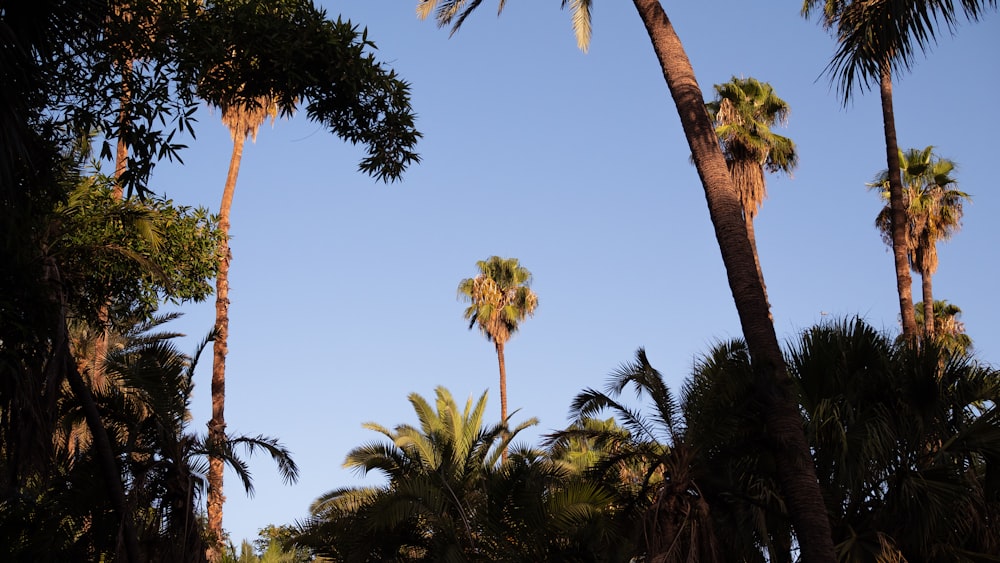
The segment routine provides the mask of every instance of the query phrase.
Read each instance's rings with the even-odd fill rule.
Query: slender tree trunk
[[[131,99],[129,86],[133,62],[129,60],[122,64],[122,94],[120,99],[119,124],[115,165],[115,173],[112,194],[115,201],[122,202],[124,195],[123,182],[122,177],[127,169],[128,155],[128,147],[125,136],[129,118],[128,105]],[[99,325],[96,329],[99,331],[95,341],[94,352],[90,367],[90,375],[94,386],[104,385],[104,364],[108,350],[110,335],[110,298],[99,307],[97,314]]]
[[[52,353],[54,362],[61,368],[73,393],[80,402],[87,424],[92,436],[94,450],[105,486],[113,507],[119,514],[121,521],[121,540],[124,544],[127,561],[134,563],[142,561],[138,542],[138,538],[126,500],[125,489],[113,449],[95,400],[82,376],[77,369],[69,347],[68,330],[66,325],[67,311],[58,268],[52,258],[45,258],[44,283],[49,284],[52,289],[53,300],[59,311]]]
[[[932,280],[932,274],[928,268],[924,268],[921,273],[921,278],[924,320],[924,328],[925,334],[929,337],[933,337],[936,330],[933,305]]]
[[[500,341],[496,341],[496,348],[498,359],[500,378],[500,383],[501,421],[503,424],[507,424],[507,393],[506,376],[504,352],[504,343]],[[506,463],[508,456],[507,448],[505,446],[502,452],[502,462]]]
[[[767,302],[768,314],[769,319],[773,322],[773,316],[771,312],[771,305],[768,297],[761,266],[757,247],[753,222],[753,218],[744,210],[744,214],[748,239],[752,249],[754,261],[764,295],[765,301]]]
[[[121,201],[124,193],[122,177],[127,170],[128,156],[128,145],[126,139],[126,132],[130,123],[128,109],[131,99],[130,81],[133,64],[132,60],[123,62],[122,77],[122,90],[118,123],[118,132],[115,173],[115,180],[113,188],[115,199]]]
[[[898,144],[897,140],[892,99],[891,67],[886,62],[881,68],[880,89],[885,139],[890,198],[891,236],[903,335],[909,341],[916,339],[917,329],[912,298],[912,282],[908,260],[908,249],[906,232],[907,226],[907,215],[903,195]]]
[[[766,423],[769,428],[779,479],[805,563],[832,563],[836,561],[828,517],[801,418],[774,329],[760,276],[758,275],[740,203],[709,117],[690,62],[676,33],[659,0],[633,0],[650,37],[679,116],[704,188],[709,211],[727,273],[728,280],[757,377],[758,392],[765,403]]]
[[[219,227],[223,234],[218,251],[219,264],[216,287],[216,318],[213,347],[213,366],[211,387],[212,403],[212,418],[208,425],[208,442],[211,449],[217,448],[226,441],[224,410],[225,402],[225,367],[228,350],[229,300],[228,296],[229,290],[228,277],[231,258],[229,243],[230,213],[246,136],[241,130],[234,138],[234,145],[220,208]],[[223,535],[222,521],[225,498],[223,492],[224,463],[221,457],[210,454],[209,463],[207,506],[209,544],[207,555],[210,562],[220,561]]]

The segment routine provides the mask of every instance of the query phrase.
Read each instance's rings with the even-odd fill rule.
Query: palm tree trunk
[[[797,403],[791,391],[791,384],[769,312],[761,278],[757,272],[741,207],[690,62],[676,33],[659,0],[633,0],[649,35],[677,110],[701,180],[732,293],[757,376],[758,392],[765,402],[766,422],[771,431],[772,447],[778,463],[778,476],[801,549],[805,563],[832,563],[836,561],[829,522]]]
[[[214,562],[219,561],[221,557],[223,507],[225,499],[223,492],[224,463],[222,458],[210,453],[226,441],[224,412],[225,400],[225,364],[228,351],[229,297],[228,276],[231,258],[229,243],[230,213],[246,136],[242,131],[234,137],[233,149],[220,209],[219,227],[223,234],[218,251],[219,264],[216,287],[216,317],[213,347],[213,366],[211,386],[212,404],[212,418],[208,425],[208,443],[210,448],[207,500],[208,532],[208,560]]]
[[[500,378],[500,383],[501,421],[505,426],[507,423],[507,401],[506,376],[504,352],[504,343],[501,341],[496,341],[496,348],[498,359]],[[507,448],[505,446],[502,452],[502,462],[506,463],[508,456]]]
[[[133,66],[132,60],[128,60],[123,63],[122,76],[122,90],[118,123],[118,132],[115,173],[115,179],[113,190],[115,199],[120,201],[123,197],[124,187],[121,178],[127,169],[128,147],[125,136],[129,121],[129,117],[127,109],[131,99],[129,83]]]
[[[892,99],[891,67],[886,63],[881,66],[880,89],[885,138],[890,197],[891,223],[891,236],[903,335],[905,339],[912,341],[916,336],[917,330],[912,298],[912,283],[908,260],[907,231],[907,215],[903,197],[903,190]]]
[[[933,337],[936,330],[934,314],[932,286],[932,274],[928,268],[924,268],[921,274],[921,278],[924,320],[924,330],[927,337]]]
[[[768,297],[758,253],[753,222],[753,218],[745,211],[744,212],[747,234],[753,254],[754,261],[766,302],[767,302],[768,314],[769,319],[773,322],[773,316],[771,312],[771,305]]]

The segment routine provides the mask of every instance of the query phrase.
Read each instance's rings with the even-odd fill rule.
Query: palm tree
[[[587,520],[578,514],[592,515],[598,496],[572,505],[579,511],[576,516],[567,513],[565,504],[572,496],[547,487],[565,475],[531,449],[515,448],[508,463],[500,463],[503,452],[518,433],[538,422],[532,418],[509,431],[505,422],[484,426],[487,393],[460,406],[445,387],[437,387],[433,405],[415,392],[408,396],[420,425],[401,424],[392,429],[372,422],[363,426],[382,435],[388,442],[372,442],[349,451],[344,465],[365,474],[375,470],[389,479],[385,485],[365,488],[343,488],[326,493],[311,506],[311,518],[301,526],[296,543],[310,547],[316,554],[338,561],[388,560],[403,556],[405,560],[470,561],[550,560],[536,542],[555,543],[557,526]],[[537,555],[518,558],[524,551]]]
[[[906,207],[906,235],[907,251],[910,267],[921,275],[924,310],[922,315],[924,332],[931,337],[935,334],[933,303],[932,277],[938,266],[937,241],[948,239],[960,226],[964,201],[968,200],[969,195],[954,188],[956,181],[950,174],[956,168],[952,161],[935,157],[932,151],[933,147],[929,146],[922,150],[910,149],[899,155]],[[876,217],[876,226],[888,243],[891,238],[891,210],[888,205]],[[882,190],[886,195],[888,184],[888,172],[883,170],[871,185]]]
[[[231,256],[228,240],[230,213],[245,140],[254,136],[267,116],[290,116],[303,100],[308,100],[307,115],[329,126],[332,131],[349,142],[366,144],[368,152],[359,169],[383,181],[396,181],[408,165],[420,159],[412,150],[420,134],[414,129],[407,84],[367,53],[374,45],[349,22],[332,22],[308,0],[242,0],[238,2],[208,2],[192,23],[184,63],[190,82],[200,97],[222,110],[223,121],[230,130],[234,144],[220,209],[219,227],[226,237],[219,243],[214,354],[212,378],[212,418],[209,424],[209,445],[215,447],[225,443],[225,363],[228,352],[229,296],[228,276]],[[221,556],[223,492],[223,461],[213,457],[209,465],[208,524],[212,562]]]
[[[793,140],[770,131],[774,125],[786,123],[790,109],[787,103],[776,95],[770,84],[761,82],[753,78],[732,78],[729,82],[715,85],[716,99],[705,105],[716,128],[734,185],[740,197],[748,237],[753,251],[756,267],[766,294],[754,232],[754,219],[766,195],[765,171],[773,173],[783,172],[789,174],[797,165],[798,158]]]
[[[789,351],[789,365],[798,386],[841,561],[939,561],[988,560],[1000,546],[996,518],[998,485],[991,476],[1000,462],[1000,433],[996,432],[1000,414],[1000,373],[965,354],[952,353],[931,339],[916,347],[881,334],[860,320],[816,326],[804,332],[799,342]]]
[[[267,98],[258,98],[253,104],[226,106],[222,108],[222,120],[229,129],[234,144],[219,212],[219,227],[224,235],[219,244],[218,255],[219,262],[216,280],[216,317],[214,331],[213,364],[211,384],[212,416],[208,426],[210,443],[221,444],[226,440],[224,411],[225,401],[225,366],[228,352],[229,304],[229,270],[232,257],[229,242],[231,208],[245,142],[248,137],[255,139],[259,128],[267,117],[276,115],[276,105]],[[209,461],[209,483],[207,503],[208,527],[211,537],[216,538],[215,546],[222,537],[223,489],[224,464],[221,458],[212,456]],[[211,548],[210,560],[217,561],[221,556],[217,549]]]
[[[810,328],[788,347],[788,365],[796,384],[840,560],[853,563],[867,561],[940,561],[977,560],[996,550],[996,522],[990,515],[998,508],[995,485],[988,476],[1000,461],[1000,436],[995,425],[1000,414],[995,402],[1000,392],[1000,374],[965,354],[950,352],[933,339],[918,348],[886,336],[858,319],[847,322],[833,322]],[[701,452],[698,462],[712,469],[698,483],[714,502],[724,501],[720,536],[768,548],[768,561],[790,561],[791,544],[784,522],[783,500],[774,487],[775,460],[761,445],[766,434],[761,399],[752,395],[753,371],[746,344],[739,340],[717,346],[698,363],[682,400],[687,440]]]
[[[834,563],[834,558],[829,526],[806,439],[802,429],[802,417],[790,392],[790,381],[771,317],[764,287],[758,274],[738,195],[736,191],[692,66],[674,27],[659,0],[632,0],[650,38],[657,59],[678,113],[704,192],[743,332],[759,376],[755,382],[761,395],[768,398],[769,403],[766,413],[772,441],[769,445],[779,457],[779,480],[786,495],[792,520],[797,530],[804,561],[811,563]],[[481,4],[481,0],[419,0],[418,15],[425,17],[435,12],[438,25],[451,25],[454,33],[471,12]],[[563,5],[570,5],[578,44],[584,51],[589,43],[592,0],[564,0]]]
[[[874,81],[879,84],[885,136],[892,247],[896,276],[903,336],[913,341],[917,336],[917,327],[914,315],[910,273],[907,261],[906,228],[906,211],[892,97],[892,75],[900,69],[907,70],[913,65],[916,50],[925,51],[936,39],[937,27],[942,21],[951,32],[957,20],[956,7],[951,1],[927,1],[899,2],[891,0],[862,1],[858,0],[803,0],[802,15],[808,17],[814,8],[822,6],[822,24],[826,30],[833,30],[840,45],[827,69],[837,84],[845,104],[849,101],[856,83],[868,88]],[[975,21],[989,8],[996,8],[996,0],[963,0],[960,7],[966,18]]]
[[[964,354],[972,350],[973,345],[972,340],[966,333],[964,324],[959,318],[962,313],[961,308],[945,300],[935,300],[933,304],[935,336],[945,349],[957,354]],[[915,314],[918,324],[924,324],[924,317],[926,310],[922,302],[915,304]]]
[[[766,400],[755,394],[754,370],[746,343],[741,338],[718,344],[696,361],[693,372],[683,388],[681,408],[687,426],[685,439],[700,451],[699,463],[711,469],[702,473],[702,488],[710,492],[718,526],[723,532],[719,534],[730,560],[760,560],[766,553],[766,561],[791,563],[793,540],[790,524],[776,469],[777,455],[768,448],[769,437],[765,421]]]
[[[605,392],[587,388],[574,398],[570,410],[574,424],[548,437],[554,452],[564,451],[567,446],[583,441],[592,444],[598,455],[584,476],[615,491],[619,523],[627,527],[641,529],[632,556],[642,556],[651,561],[764,561],[760,543],[754,540],[755,526],[732,516],[739,511],[739,503],[725,500],[749,496],[730,481],[720,478],[732,465],[718,456],[712,457],[714,443],[700,443],[703,432],[692,433],[686,414],[691,406],[686,398],[680,405],[665,383],[661,374],[651,366],[644,350],[639,349],[634,361],[625,363],[609,377]],[[715,422],[731,420],[733,411],[746,404],[746,393],[741,391],[741,399],[719,409],[726,414]],[[592,417],[607,411],[614,413],[617,424],[594,424]],[[644,404],[635,405],[623,400],[622,395],[631,386]],[[752,379],[727,377],[728,381],[740,380],[745,387],[752,385]],[[772,552],[771,561],[783,561]],[[711,393],[715,400],[723,395]],[[763,432],[757,432],[757,444]]]
[[[465,319],[469,320],[469,330],[478,325],[487,340],[494,343],[498,358],[500,377],[501,421],[507,421],[507,405],[506,374],[504,354],[505,344],[518,329],[521,322],[534,314],[538,304],[537,295],[530,289],[531,273],[514,258],[507,259],[493,256],[486,260],[476,262],[479,273],[476,277],[463,279],[458,286],[459,297],[470,304],[464,312]]]
[[[154,330],[179,315],[173,313],[138,322],[122,333],[111,333],[111,351],[102,369],[106,380],[104,385],[93,387],[93,397],[103,415],[103,424],[112,440],[111,446],[120,460],[128,507],[132,513],[145,554],[143,561],[202,561],[205,557],[196,502],[203,491],[201,475],[207,471],[205,460],[209,456],[221,459],[235,470],[248,493],[253,493],[253,484],[245,462],[235,452],[243,447],[250,454],[263,449],[275,460],[282,478],[288,483],[297,480],[297,468],[286,449],[274,438],[235,436],[218,446],[207,444],[204,438],[188,432],[190,402],[193,391],[193,376],[198,358],[211,339],[206,338],[192,357],[178,352],[171,341],[179,334]],[[92,442],[79,422],[82,415],[71,403],[59,424],[64,431],[55,435],[61,456],[70,469],[89,457]],[[112,521],[109,534],[116,537],[118,525]],[[102,531],[96,524],[92,536]]]

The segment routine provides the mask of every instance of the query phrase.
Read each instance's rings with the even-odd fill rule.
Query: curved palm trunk
[[[233,149],[220,209],[219,227],[223,234],[218,253],[219,264],[216,287],[216,317],[213,347],[213,366],[211,386],[212,404],[212,417],[208,425],[208,443],[211,451],[226,441],[224,412],[225,400],[225,364],[228,351],[228,328],[229,290],[228,277],[231,255],[229,244],[230,212],[246,137],[241,130],[234,138]],[[225,499],[223,492],[224,462],[220,457],[210,454],[208,479],[207,506],[209,545],[207,554],[209,561],[219,561],[221,557],[223,507]]]
[[[900,167],[899,152],[893,112],[891,70],[887,63],[882,65],[880,76],[880,90],[883,118],[889,183],[891,219],[891,236],[903,335],[905,339],[912,341],[916,337],[917,329],[912,298],[912,282],[907,254],[908,250],[906,236],[907,216],[903,196],[903,190]]]
[[[496,341],[496,348],[498,359],[500,378],[500,383],[501,421],[503,424],[507,424],[507,401],[506,378],[504,351],[504,342],[500,341]],[[508,456],[507,448],[505,447],[502,452],[502,462],[506,463]]]
[[[801,549],[803,560],[808,563],[835,563],[831,530],[797,404],[791,391],[791,383],[769,313],[761,279],[758,275],[740,204],[689,60],[677,35],[659,0],[633,0],[649,35],[677,110],[701,180],[743,332],[757,373],[758,392],[765,403],[766,423],[770,430],[773,450],[778,462],[778,475]]]

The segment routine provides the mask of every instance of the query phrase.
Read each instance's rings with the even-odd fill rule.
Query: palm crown
[[[936,270],[937,262],[936,241],[949,239],[960,227],[964,201],[969,199],[968,194],[955,188],[957,182],[952,175],[956,165],[953,161],[937,157],[933,152],[933,145],[922,149],[910,149],[899,152],[908,219],[907,230],[907,243],[912,267],[918,272],[927,269],[932,272]],[[876,218],[876,226],[885,238],[890,236],[889,212],[886,206]],[[883,191],[884,197],[887,183],[887,171],[881,171],[869,186]]]
[[[705,104],[712,119],[745,213],[752,218],[766,196],[765,171],[791,173],[798,161],[794,141],[771,131],[772,126],[786,123],[790,109],[787,103],[776,95],[771,85],[752,78],[733,78],[727,83],[715,85],[717,99]]]
[[[469,329],[477,325],[488,340],[502,346],[518,328],[521,321],[533,315],[538,303],[537,295],[530,289],[531,273],[514,258],[507,259],[493,256],[486,260],[477,262],[477,266],[480,272],[476,277],[462,280],[458,288],[459,296],[470,303],[463,316],[470,321]]]

